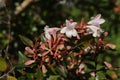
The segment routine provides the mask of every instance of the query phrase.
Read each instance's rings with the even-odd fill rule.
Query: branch
[[[1,76],[0,75],[0,79],[1,79],[9,75],[9,73],[11,73],[15,68],[14,66],[12,69],[5,74]]]
[[[14,15],[17,15],[21,12],[32,2],[34,1],[32,0],[25,0],[17,7],[16,8],[16,9],[14,13],[16,14]]]
[[[120,70],[120,67],[114,67],[110,69],[105,67],[103,67],[97,70],[93,70],[89,72],[88,73],[88,74],[92,72],[97,72],[105,70],[112,70],[117,71],[115,70]]]

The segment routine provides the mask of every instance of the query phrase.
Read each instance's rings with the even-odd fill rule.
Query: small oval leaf
[[[0,57],[0,71],[4,72],[7,68],[7,64],[4,58]]]
[[[8,76],[7,79],[8,80],[18,80],[16,78],[12,76]]]
[[[24,44],[29,46],[32,47],[33,45],[33,41],[24,36],[20,35],[19,36],[20,38]]]

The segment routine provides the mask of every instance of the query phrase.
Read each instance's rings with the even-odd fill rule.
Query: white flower
[[[105,20],[101,18],[101,14],[99,14],[95,17],[90,18],[93,19],[87,23],[90,25],[87,26],[88,30],[89,33],[94,35],[92,36],[94,37],[100,37],[100,34],[104,31],[100,28],[100,24],[104,23],[105,21]]]
[[[86,73],[85,72],[85,64],[83,63],[82,62],[79,66],[79,72],[82,74]]]
[[[84,53],[86,54],[87,53],[91,50],[91,47],[89,45],[88,47],[84,49]]]
[[[48,28],[50,27],[46,25],[44,28],[45,33],[45,37],[49,40],[51,39],[51,34],[54,30],[57,31],[61,29],[57,28]]]
[[[88,24],[87,29],[88,27],[88,31],[91,35],[92,32],[93,37],[100,37],[100,35],[103,31],[104,32],[100,27],[98,27],[91,25],[89,26]]]
[[[76,29],[75,31],[75,26],[78,24],[75,22],[71,22],[68,20],[66,20],[66,26],[65,27],[61,29],[61,33],[65,33],[67,37],[71,38],[73,35],[74,37],[78,35]]]
[[[98,78],[98,74],[97,76],[95,72],[91,72],[90,75],[96,78],[94,79],[96,80],[100,80]]]
[[[101,18],[101,14],[99,14],[95,17],[90,18],[93,19],[87,23],[91,25],[93,25],[99,27],[100,27],[100,24],[102,24],[106,21],[105,20]]]

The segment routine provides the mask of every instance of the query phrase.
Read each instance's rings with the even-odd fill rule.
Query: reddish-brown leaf
[[[27,66],[34,63],[36,61],[34,60],[29,60],[24,63],[26,66]]]

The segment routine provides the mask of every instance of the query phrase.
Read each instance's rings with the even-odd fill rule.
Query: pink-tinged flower
[[[71,38],[72,36],[76,37],[78,35],[76,30],[75,27],[77,24],[76,22],[71,22],[68,20],[66,20],[66,26],[61,29],[61,33],[65,33],[67,37]]]
[[[101,14],[99,14],[95,17],[90,18],[93,19],[87,23],[91,25],[93,25],[99,27],[100,27],[100,24],[102,24],[106,21],[105,20],[101,18]]]
[[[69,50],[73,47],[70,46],[66,46],[66,49]]]
[[[45,66],[46,65],[42,65],[42,72],[45,73],[47,72],[47,70]]]
[[[109,43],[105,45],[105,48],[108,49],[115,50],[116,49],[116,45]]]
[[[88,30],[88,33],[93,35],[93,37],[100,37],[100,35],[103,31],[104,32],[101,28],[96,26],[90,25],[91,26],[87,26]]]
[[[113,66],[109,63],[105,61],[104,60],[104,64],[108,67],[107,68],[111,69],[112,67]]]
[[[79,66],[79,72],[82,74],[86,73],[85,72],[85,64],[83,63],[82,62]]]
[[[84,53],[87,54],[91,49],[91,47],[89,45],[88,47],[84,49]]]
[[[96,76],[95,72],[91,72],[90,75],[96,78],[93,80],[98,80],[98,75]]]
[[[57,31],[61,29],[57,28],[49,28],[49,26],[45,26],[44,30],[45,32],[45,36],[49,41],[51,38],[51,34],[53,31]]]

